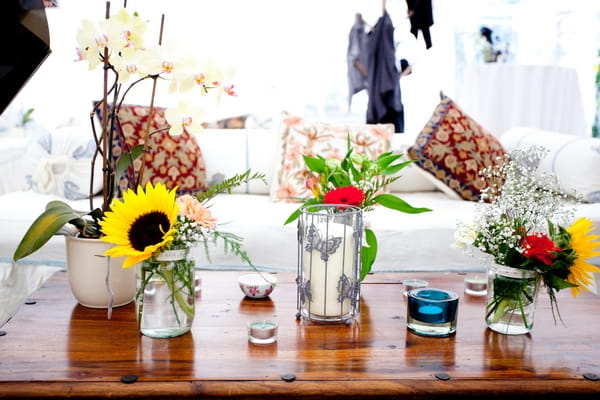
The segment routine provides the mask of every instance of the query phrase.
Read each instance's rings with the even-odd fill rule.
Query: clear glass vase
[[[540,283],[540,277],[537,272],[494,264],[489,268],[488,277],[488,285],[486,315],[487,326],[494,331],[504,334],[513,335],[526,334],[532,330],[534,323],[534,315]]]
[[[192,325],[195,313],[195,296],[194,261],[189,255],[189,249],[179,249],[175,250],[165,250],[156,256],[144,261],[136,267],[137,271],[136,314],[139,327],[142,334],[149,337],[160,338],[167,338],[179,336],[189,331]]]

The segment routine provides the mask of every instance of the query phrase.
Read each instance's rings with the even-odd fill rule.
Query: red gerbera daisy
[[[324,203],[329,204],[346,204],[355,206],[360,207],[364,200],[365,196],[364,192],[360,189],[354,186],[347,186],[334,189],[325,194],[324,199]]]
[[[551,265],[554,257],[553,252],[561,251],[560,248],[555,247],[554,243],[545,233],[536,233],[527,236],[522,240],[521,246],[523,249],[523,255],[528,258],[536,259],[547,265]]]

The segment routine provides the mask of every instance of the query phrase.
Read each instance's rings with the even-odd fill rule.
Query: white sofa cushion
[[[600,139],[596,138],[576,136],[530,128],[519,127],[511,129],[503,134],[500,139],[504,147],[508,150],[517,149],[526,149],[532,146],[536,145],[545,147],[549,152],[540,165],[541,171],[556,174],[563,191],[570,195],[581,196],[585,202],[600,202]]]
[[[251,168],[255,172],[264,173],[267,181],[266,185],[261,181],[252,181],[247,184],[232,189],[232,193],[268,194],[274,173],[276,156],[277,140],[277,131],[273,129],[206,129],[195,137],[202,151],[205,163],[206,176],[209,184],[219,182],[236,174],[241,173]]]
[[[248,165],[247,158],[247,135],[244,129],[206,129],[202,132],[194,135],[201,149],[205,164],[205,171],[208,185],[217,183],[238,173],[245,171]],[[246,193],[248,188],[240,186],[233,189],[232,193]]]

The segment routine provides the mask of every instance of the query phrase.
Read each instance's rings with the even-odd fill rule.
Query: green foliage
[[[373,231],[369,229],[364,229],[365,241],[368,246],[362,246],[361,251],[361,261],[360,280],[362,281],[368,274],[371,270],[377,254],[378,248],[377,239]]]
[[[312,177],[316,178],[317,186],[313,190],[314,197],[305,199],[302,206],[293,212],[287,219],[284,224],[288,224],[298,218],[300,208],[305,205],[323,203],[325,194],[331,190],[342,187],[355,186],[364,192],[365,198],[360,207],[366,211],[372,210],[376,204],[402,212],[414,214],[430,211],[430,209],[414,207],[395,195],[380,193],[384,188],[401,177],[400,171],[414,161],[397,162],[403,155],[390,152],[383,153],[374,160],[362,155],[354,155],[349,136],[348,138],[348,150],[345,156],[341,161],[336,159],[327,159],[319,155],[312,157],[304,155],[303,159]]]
[[[242,246],[243,238],[235,234],[228,232],[218,231],[214,231],[212,241],[213,245],[217,245],[220,240],[223,246],[224,252],[226,254],[230,253],[237,256],[249,265],[255,269],[256,269],[246,252]]]
[[[267,184],[265,176],[263,173],[254,173],[249,169],[243,173],[234,175],[233,177],[225,179],[223,182],[214,184],[206,191],[198,194],[196,197],[201,203],[204,203],[211,199],[217,194],[226,192],[230,194],[232,189],[242,184],[247,183],[253,180],[261,180],[265,185]]]
[[[379,204],[385,207],[402,212],[412,214],[416,214],[431,211],[431,209],[427,208],[416,208],[407,203],[407,202],[396,196],[391,194],[380,194],[373,198],[374,202]]]
[[[214,184],[206,191],[196,195],[197,200],[202,203],[206,203],[215,196],[220,193],[230,193],[233,188],[249,182],[253,180],[260,180],[267,185],[265,174],[253,172],[249,169],[243,173],[234,175],[233,177],[225,179],[223,182]],[[212,238],[210,241],[214,246],[218,246],[219,240],[222,243],[225,254],[231,253],[237,256],[243,261],[253,268],[256,272],[260,273],[253,264],[247,253],[242,246],[243,238],[233,233],[215,230],[211,232]],[[210,240],[204,240],[204,248],[207,259],[211,262],[208,245]]]
[[[324,196],[332,190],[353,185],[364,193],[364,199],[359,206],[364,211],[371,211],[376,204],[404,213],[415,214],[431,211],[431,209],[422,207],[414,207],[396,195],[383,193],[384,188],[401,177],[400,171],[414,161],[400,161],[403,155],[390,152],[380,154],[375,161],[363,155],[354,154],[349,136],[347,142],[347,152],[342,160],[334,159],[327,159],[319,155],[313,157],[304,155],[303,158],[309,173],[307,184],[313,193],[313,197],[304,199],[302,205],[293,212],[285,221],[284,225],[292,222],[299,217],[301,208],[308,205],[324,203]],[[361,281],[369,273],[376,258],[377,250],[377,241],[373,231],[365,229],[365,237],[367,245],[362,247],[361,260]]]
[[[34,108],[29,108],[24,112],[22,117],[21,120],[21,126],[24,126],[33,120],[32,115],[34,111]]]

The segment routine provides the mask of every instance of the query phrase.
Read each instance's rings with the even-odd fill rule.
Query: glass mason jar
[[[137,266],[136,314],[139,328],[143,335],[156,338],[167,338],[179,336],[189,331],[192,325],[195,313],[195,298],[194,261],[189,255],[189,249],[165,250],[156,256],[144,261]]]
[[[489,269],[486,314],[486,323],[490,329],[503,334],[516,335],[529,333],[533,329],[534,316],[541,279],[538,272],[493,264]]]

